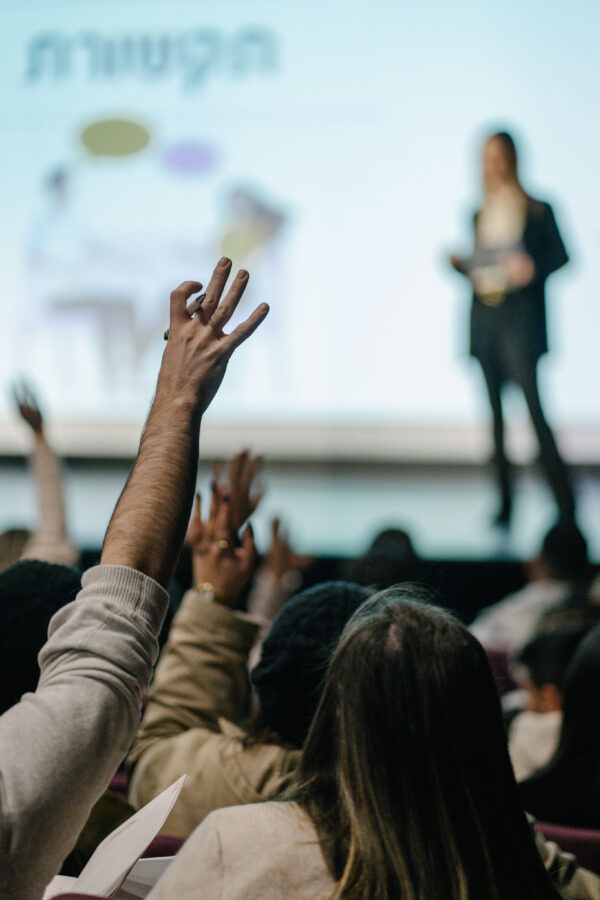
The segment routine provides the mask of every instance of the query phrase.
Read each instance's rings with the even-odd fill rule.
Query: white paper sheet
[[[62,892],[87,893],[103,897],[110,897],[122,884],[142,854],[163,826],[178,796],[187,776],[184,775],[109,835],[98,847],[77,879],[68,879],[58,875],[50,884],[44,894],[44,900]],[[143,874],[160,868],[160,864],[155,860],[147,860],[154,865],[140,866],[139,872]],[[150,875],[146,875],[139,884],[142,888]]]

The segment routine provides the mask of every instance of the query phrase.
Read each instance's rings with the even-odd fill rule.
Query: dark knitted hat
[[[327,582],[306,590],[289,601],[276,618],[262,647],[261,659],[252,672],[251,678],[259,697],[263,721],[286,742],[299,747],[303,744],[319,700],[322,683],[330,657],[349,618],[371,593],[368,589],[349,582]]]
[[[72,568],[29,559],[13,565],[0,574],[0,714],[17,702],[24,693],[35,690],[39,677],[37,657],[47,638],[48,625],[55,612],[74,599],[81,586],[81,572]]]

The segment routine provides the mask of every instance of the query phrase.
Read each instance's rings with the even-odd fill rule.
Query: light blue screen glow
[[[4,14],[2,147],[4,200],[0,222],[2,339],[0,386],[19,373],[29,373],[55,416],[64,420],[137,421],[145,414],[163,346],[170,289],[186,278],[206,281],[214,261],[225,251],[252,273],[243,313],[262,299],[272,304],[271,317],[234,361],[212,415],[220,421],[334,421],[444,424],[479,421],[483,415],[478,370],[466,357],[468,290],[444,262],[448,251],[468,249],[470,215],[479,202],[478,148],[488,127],[507,126],[522,143],[522,178],[529,193],[551,201],[573,262],[548,282],[551,355],[544,364],[544,388],[553,420],[565,426],[599,422],[598,161],[600,122],[598,111],[600,6],[591,2],[437,0],[421,3],[228,2],[21,2]],[[116,119],[132,123],[148,143],[128,156],[97,155],[104,122]],[[100,138],[84,137],[85,128],[97,124]],[[11,414],[3,396],[0,417]]]

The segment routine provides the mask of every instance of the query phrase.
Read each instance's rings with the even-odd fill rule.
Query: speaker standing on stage
[[[537,382],[537,362],[548,351],[545,299],[545,284],[547,277],[569,261],[551,206],[526,194],[518,179],[516,147],[512,138],[506,131],[488,137],[483,150],[483,172],[484,202],[474,218],[475,250],[470,258],[450,257],[450,262],[457,271],[469,277],[473,287],[470,327],[470,352],[481,364],[493,415],[494,457],[501,503],[493,524],[509,526],[512,509],[512,486],[511,467],[505,452],[502,389],[509,380],[517,383],[523,392],[540,447],[540,456],[561,517],[572,518],[576,509],[568,473],[542,409]]]

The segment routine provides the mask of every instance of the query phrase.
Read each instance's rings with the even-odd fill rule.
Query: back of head
[[[396,528],[389,528],[380,532],[375,538],[366,554],[355,562],[351,570],[351,580],[364,585],[373,585],[379,588],[387,587],[416,577],[419,559],[409,534],[405,530]]]
[[[484,650],[472,635],[448,613],[430,604],[430,596],[421,588],[406,585],[384,591],[367,600],[348,623],[331,663],[323,695],[303,752],[298,797],[314,820],[321,837],[323,850],[339,886],[335,897],[447,900],[475,897],[511,899],[557,896],[540,862],[518,796],[507,751],[497,690]]]
[[[259,698],[262,722],[285,743],[298,747],[302,746],[319,700],[322,684],[331,654],[349,618],[370,593],[366,588],[347,582],[327,582],[306,590],[289,601],[276,618],[262,647],[260,660],[253,670],[251,677]]]
[[[526,667],[530,679],[538,689],[546,685],[553,685],[563,694],[565,686],[566,674],[577,648],[590,629],[587,624],[576,622],[572,624],[565,624],[560,627],[550,631],[545,631],[535,637],[526,644],[519,653],[517,662]]]
[[[563,723],[560,742],[555,758],[550,765],[576,759],[579,753],[597,760],[596,771],[600,770],[600,683],[600,626],[596,626],[581,640],[566,672],[563,706]]]
[[[533,814],[544,820],[584,828],[597,828],[599,823],[600,795],[600,693],[600,626],[596,626],[580,641],[566,674],[563,701],[563,718],[558,748],[546,766],[518,785],[522,801]]]
[[[55,612],[74,599],[80,588],[81,575],[79,571],[65,566],[36,561],[24,561],[10,567],[0,574],[0,714],[17,702],[24,693],[35,690],[39,676],[37,657],[47,638],[48,625]]]
[[[547,572],[552,578],[574,581],[584,580],[589,577],[590,573],[586,539],[573,521],[568,519],[557,522],[547,533],[543,541],[540,556]]]

